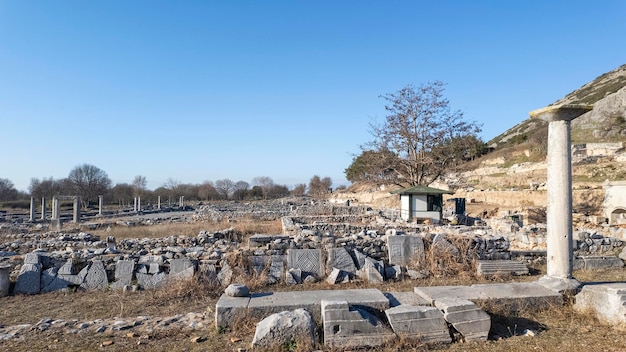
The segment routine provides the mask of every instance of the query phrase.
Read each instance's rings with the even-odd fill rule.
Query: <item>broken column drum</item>
[[[571,279],[573,267],[572,224],[572,190],[570,137],[570,124],[572,120],[592,109],[589,105],[556,105],[530,112],[531,117],[535,117],[548,122],[547,175],[547,277],[562,279]]]

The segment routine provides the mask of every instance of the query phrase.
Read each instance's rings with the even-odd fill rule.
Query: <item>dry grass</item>
[[[113,236],[118,240],[134,238],[160,238],[174,235],[181,236],[194,237],[198,235],[201,231],[214,232],[234,227],[236,233],[245,236],[259,233],[264,234],[275,234],[282,233],[282,225],[280,220],[264,221],[248,219],[244,219],[236,222],[223,221],[217,222],[205,221],[201,221],[190,223],[168,223],[149,225],[123,226],[113,224],[103,225],[100,229],[89,231],[91,234],[100,236],[102,238],[109,236]]]

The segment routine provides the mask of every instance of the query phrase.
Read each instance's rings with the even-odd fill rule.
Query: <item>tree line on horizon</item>
[[[297,184],[291,189],[285,185],[276,184],[271,177],[261,176],[253,178],[250,183],[243,181],[233,181],[227,178],[211,181],[207,180],[199,184],[186,183],[170,178],[161,186],[153,190],[147,189],[147,180],[145,176],[137,175],[131,183],[118,183],[114,185],[105,171],[93,165],[87,163],[75,166],[66,178],[61,179],[47,178],[32,178],[27,192],[17,191],[10,179],[0,178],[0,202],[29,200],[30,197],[51,199],[55,196],[79,196],[85,207],[98,202],[98,196],[103,195],[105,204],[119,204],[124,205],[133,204],[135,197],[141,197],[143,204],[156,204],[160,195],[162,203],[173,202],[177,203],[181,196],[188,201],[253,200],[263,200],[280,198],[290,196],[317,196],[330,192],[332,188],[332,181],[330,177],[322,177],[315,175],[311,178],[308,184]]]

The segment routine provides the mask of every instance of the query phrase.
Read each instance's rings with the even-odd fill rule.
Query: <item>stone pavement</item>
[[[316,323],[324,326],[324,342],[338,348],[354,348],[385,343],[392,337],[413,338],[428,342],[450,342],[452,334],[447,328],[446,321],[462,334],[464,340],[487,340],[491,324],[490,316],[478,307],[492,307],[504,306],[513,311],[521,309],[539,309],[563,304],[563,296],[534,282],[519,283],[478,284],[467,286],[446,286],[416,287],[413,292],[382,292],[376,289],[328,290],[259,293],[244,297],[231,297],[224,293],[216,304],[215,323],[218,328],[235,325],[242,319],[251,319],[255,324],[272,314],[303,308],[309,312]],[[360,333],[351,338],[352,332]],[[613,291],[622,292],[621,287]]]
[[[512,310],[518,310],[530,307],[537,309],[546,308],[552,305],[563,305],[563,296],[558,293],[533,282],[526,282],[522,283],[475,284],[470,286],[442,286],[420,287],[415,287],[415,293],[422,298],[434,306],[438,299],[451,298],[468,300],[477,303],[485,303],[491,305],[505,305]]]

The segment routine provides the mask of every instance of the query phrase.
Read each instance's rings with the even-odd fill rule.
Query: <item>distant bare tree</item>
[[[136,196],[140,196],[146,189],[147,185],[147,181],[145,176],[137,175],[133,180],[132,187],[133,185],[134,195]]]
[[[219,199],[220,196],[214,185],[212,181],[204,181],[203,183],[199,185],[198,192],[198,197],[202,200],[212,200]]]
[[[16,200],[18,197],[19,193],[15,188],[13,182],[8,179],[2,178],[0,178],[0,201],[7,201]]]
[[[247,182],[243,181],[239,181],[234,184],[233,189],[233,198],[235,199],[242,200],[245,198],[247,191],[248,190],[250,186]]]
[[[231,180],[227,178],[215,181],[215,187],[216,189],[223,199],[228,199],[234,188],[235,183]]]
[[[110,191],[107,193],[109,201],[117,203],[121,203],[123,205],[131,204],[133,200],[134,188],[133,186],[127,183],[118,183],[112,187]]]
[[[80,196],[84,206],[88,206],[90,201],[105,193],[111,187],[111,181],[106,172],[93,165],[87,164],[77,165],[74,169],[73,168],[70,172],[67,179],[75,195]]]
[[[54,195],[60,195],[63,184],[63,180],[54,180],[53,177],[47,178],[49,179],[44,178],[40,180],[37,178],[32,178],[29,187],[29,191],[31,196],[39,198],[44,198],[51,199]]]
[[[294,196],[303,196],[306,192],[306,184],[296,184],[292,190],[291,191],[291,195]]]
[[[253,178],[252,183],[253,185],[258,186],[262,189],[264,199],[267,199],[268,195],[268,194],[270,190],[274,184],[274,182],[271,177],[265,176],[259,176],[261,177],[257,177]]]
[[[278,198],[285,197],[289,195],[289,190],[287,186],[285,185],[273,185],[269,191],[268,193],[268,197],[273,198]]]
[[[330,177],[321,178],[317,175],[314,175],[311,179],[309,183],[309,195],[319,195],[323,194],[328,193],[332,186],[332,181]]]

